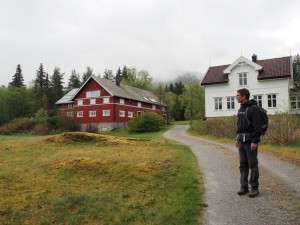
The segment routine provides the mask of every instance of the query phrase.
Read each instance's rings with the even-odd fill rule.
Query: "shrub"
[[[206,135],[210,135],[215,136],[220,138],[224,137],[229,138],[235,138],[236,134],[236,116],[231,116],[233,117],[219,118],[214,118],[203,121],[195,121],[192,126],[192,129],[199,133],[199,134]]]
[[[35,125],[36,123],[33,119],[27,118],[17,118],[11,121],[12,122],[7,123],[0,127],[0,134],[6,134],[22,133],[26,133],[30,131]]]
[[[162,129],[166,123],[166,122],[163,118],[163,117],[155,113],[149,111],[142,114],[142,115],[133,119],[128,123],[130,133],[131,132],[151,132],[158,131]]]

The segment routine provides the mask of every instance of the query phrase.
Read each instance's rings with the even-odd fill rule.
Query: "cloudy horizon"
[[[25,1],[17,0],[1,0],[0,5],[0,72],[1,76],[0,85],[6,85],[10,82],[16,70],[17,64],[21,65],[24,78],[26,84],[35,79],[40,63],[43,63],[46,72],[51,76],[55,67],[59,67],[64,75],[66,85],[73,69],[81,75],[85,72],[87,67],[91,67],[96,75],[103,75],[105,69],[111,69],[115,75],[118,68],[123,66],[134,67],[138,70],[146,69],[155,81],[167,81],[186,72],[205,73],[209,66],[228,64],[233,63],[241,54],[250,60],[252,54],[256,54],[259,59],[265,59],[300,54],[300,16],[298,12],[300,2],[296,0],[285,1],[275,0],[255,0],[248,2],[233,0],[229,2],[224,0],[215,1],[191,0],[182,1],[178,0],[167,0],[163,1],[155,0],[142,1],[136,0],[112,0],[108,1],[100,0],[73,1],[69,0],[29,0]]]

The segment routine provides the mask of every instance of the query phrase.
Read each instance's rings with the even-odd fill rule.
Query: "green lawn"
[[[140,134],[131,135],[122,130],[114,135],[129,137],[127,138],[77,133],[76,135],[47,137],[43,136],[0,136],[0,224],[73,224],[196,224],[202,209],[203,186],[199,173],[196,159],[189,148],[183,145],[167,143],[160,133]],[[137,139],[145,136],[147,139]]]

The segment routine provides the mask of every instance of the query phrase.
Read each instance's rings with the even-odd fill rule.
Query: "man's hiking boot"
[[[258,194],[259,196],[259,190],[256,188],[252,188],[249,194],[249,197],[253,197],[252,198],[257,196]]]
[[[238,191],[238,195],[243,195],[249,192],[249,189],[245,187],[240,187],[242,188]]]

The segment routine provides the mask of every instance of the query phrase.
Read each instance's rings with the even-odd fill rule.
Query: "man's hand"
[[[259,145],[255,143],[251,143],[251,150],[253,151],[257,150],[258,146]]]
[[[240,142],[238,141],[236,141],[235,145],[238,149],[240,146]]]

